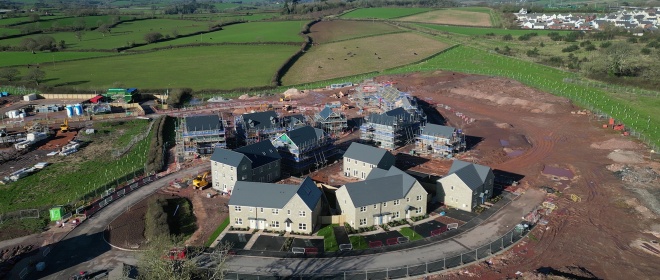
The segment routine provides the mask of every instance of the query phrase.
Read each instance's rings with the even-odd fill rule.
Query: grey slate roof
[[[237,167],[240,163],[244,157],[244,155],[240,153],[231,150],[219,148],[215,149],[211,157],[211,161],[216,162],[217,162],[231,166]]]
[[[222,125],[220,121],[220,117],[217,115],[205,115],[201,116],[190,116],[185,118],[186,124],[186,130],[189,131],[217,130],[222,129]]]
[[[409,191],[412,187],[416,181],[416,179],[410,175],[403,171],[393,166],[388,170],[378,168],[374,168],[366,179],[367,180],[390,176],[401,175],[402,177],[402,195],[405,196]]]
[[[378,165],[385,155],[390,152],[386,150],[366,145],[354,142],[353,141],[345,153],[344,157],[353,159],[371,164]]]
[[[299,185],[276,184],[270,183],[263,183],[244,181],[240,181],[236,182],[230,199],[228,205],[271,208],[282,209],[297,193],[310,209],[314,209],[316,205],[321,197],[322,193],[310,178],[308,177]]]
[[[280,121],[277,115],[274,111],[263,111],[265,112],[260,112],[245,114],[243,114],[243,119],[245,123],[247,129],[267,129],[275,127],[280,127]],[[253,127],[249,125],[251,120],[254,125]],[[272,122],[275,121],[275,123]]]
[[[372,169],[368,176],[367,176],[365,180],[367,180],[379,178],[387,176],[388,170],[386,170],[378,168],[373,168],[375,169]]]
[[[367,180],[358,182],[350,183],[343,186],[346,190],[355,207],[359,207],[366,206],[393,200],[405,198],[405,197],[414,185],[416,181],[413,177],[395,167],[391,167],[389,171],[378,169],[374,169],[370,174]]]
[[[481,165],[458,160],[454,160],[454,161],[447,175],[455,174],[469,187],[473,190],[484,184],[491,169],[489,167]]]
[[[320,129],[309,126],[304,126],[299,128],[286,132],[287,135],[296,146],[300,147],[305,144],[310,144],[314,143],[320,139],[324,138],[324,131]]]
[[[333,112],[331,108],[329,107],[324,107],[324,109],[319,112],[319,116],[323,119],[326,120]]]
[[[269,163],[277,160],[282,158],[281,157],[276,149],[269,140],[265,140],[249,145],[235,149],[234,151],[242,154],[246,156],[252,163],[252,169]]]
[[[377,114],[373,113],[369,115],[369,119],[368,122],[378,124],[391,126],[395,124],[398,119],[412,119],[412,115],[403,108],[399,107],[381,114]]]
[[[435,124],[426,124],[426,126],[422,129],[421,134],[424,135],[435,136],[439,136],[445,138],[450,138],[454,135],[453,134],[456,129],[452,127],[439,125]]]
[[[284,122],[287,127],[295,127],[293,126],[304,124],[305,119],[304,115],[300,114],[294,114],[296,115],[292,115],[283,117]]]

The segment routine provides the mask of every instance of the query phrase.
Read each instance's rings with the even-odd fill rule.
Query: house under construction
[[[360,139],[368,143],[372,143],[381,148],[389,150],[393,150],[411,143],[419,132],[419,128],[423,121],[423,115],[416,113],[412,114],[400,107],[381,114],[372,113],[366,118],[364,123],[360,126]]]
[[[427,124],[420,129],[420,132],[416,139],[415,148],[417,152],[424,154],[430,154],[450,158],[456,153],[466,148],[465,135],[461,132],[463,130],[452,127],[433,124]]]
[[[335,111],[331,108],[326,106],[324,109],[314,116],[317,127],[321,129],[327,133],[332,137],[338,137],[343,131],[347,129],[347,120],[346,116],[339,112]]]
[[[182,130],[180,133],[183,144],[183,153],[184,157],[199,155],[205,155],[212,154],[215,148],[226,148],[227,144],[226,125],[218,115],[202,115],[200,116],[190,116],[182,118],[180,126]]]
[[[263,140],[268,140],[286,131],[285,123],[283,118],[279,117],[275,111],[265,111],[261,112],[251,113],[240,115],[235,118],[235,123],[236,137],[238,142],[245,145],[248,145],[259,142]]]
[[[418,114],[423,117],[423,113],[419,108],[415,97],[411,96],[409,93],[401,92],[390,83],[378,83],[368,80],[355,89],[355,93],[350,97],[356,104],[359,109],[368,109],[373,112],[378,111],[383,112],[390,111],[397,108],[402,108],[411,114]]]
[[[334,145],[334,139],[327,134],[323,130],[309,126],[304,126],[299,128],[283,133],[272,140],[273,145],[277,148],[282,158],[282,163],[286,171],[291,174],[299,174],[313,170],[324,166],[337,155],[337,150]]]

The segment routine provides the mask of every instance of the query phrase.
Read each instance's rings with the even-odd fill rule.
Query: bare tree
[[[18,70],[14,68],[4,68],[0,69],[0,78],[6,79],[6,80],[10,82],[12,81],[20,74]]]
[[[104,38],[106,34],[110,32],[110,29],[108,25],[104,24],[103,24],[96,29],[96,31],[101,32]]]
[[[32,68],[24,77],[24,79],[28,81],[33,81],[37,84],[35,85],[39,85],[39,82],[43,80],[45,77],[45,72],[37,68]]]
[[[144,35],[144,40],[148,43],[153,43],[163,38],[163,36],[161,33],[157,32],[150,32]]]
[[[75,30],[75,34],[74,32],[76,38],[80,41],[81,41],[84,34],[85,33],[81,30],[77,30],[76,32]]]

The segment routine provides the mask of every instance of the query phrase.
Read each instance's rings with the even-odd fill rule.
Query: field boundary
[[[423,7],[419,7],[422,8],[426,8],[430,9],[426,11],[422,11],[415,13],[389,18],[343,18],[341,19],[356,20],[365,20],[369,21],[376,20],[390,20],[405,17],[411,16],[443,9],[449,9],[447,8],[439,8]],[[338,17],[344,16],[346,14],[357,10],[375,8],[398,8],[403,9],[408,8],[410,7],[392,6],[383,6],[381,7],[365,7],[355,8],[347,12],[341,13]]]
[[[330,41],[323,43],[318,43],[321,44],[327,44],[343,42],[353,40],[368,38],[380,36],[390,35],[395,34],[411,32],[407,30],[400,30],[398,31],[394,31],[385,33],[377,34],[373,34],[355,37],[353,38],[342,39],[334,41]]]
[[[304,42],[301,46],[299,50],[286,60],[284,62],[275,72],[271,80],[271,87],[277,87],[282,85],[281,80],[284,75],[288,72],[295,63],[301,57],[310,49],[313,44],[313,38],[308,35],[312,26],[322,20],[321,18],[317,18],[307,23],[300,32],[299,34],[304,37]]]

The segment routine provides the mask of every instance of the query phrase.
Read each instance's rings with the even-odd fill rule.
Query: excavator
[[[64,133],[68,132],[70,128],[68,124],[68,119],[65,119],[63,124],[60,125],[60,131]]]
[[[209,183],[206,179],[210,172],[206,172],[202,175],[198,175],[195,179],[193,179],[192,185],[193,183],[193,188],[199,190],[203,190]]]

